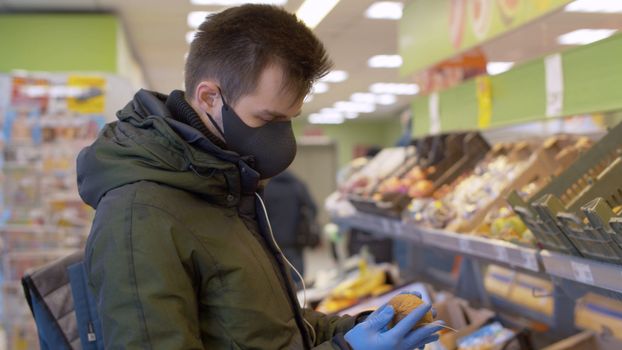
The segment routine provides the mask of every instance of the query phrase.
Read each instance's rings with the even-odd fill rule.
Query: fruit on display
[[[362,298],[378,295],[387,292],[393,288],[387,282],[386,275],[386,271],[380,268],[374,267],[368,267],[367,262],[362,258],[359,263],[359,272],[358,276],[346,280],[335,287],[328,297],[323,300],[319,305],[317,310],[326,313],[332,313],[340,310],[355,304]]]
[[[384,198],[388,195],[397,194],[407,195],[412,198],[416,198],[429,196],[433,190],[433,182],[427,179],[430,173],[434,171],[434,166],[424,170],[419,166],[415,166],[402,177],[394,176],[390,177],[381,183],[377,190],[378,198]]]
[[[398,170],[408,159],[415,152],[414,147],[395,147],[384,149],[380,152],[372,159],[364,163],[361,169],[350,176],[341,188],[342,193],[350,194],[367,198],[371,197],[376,193],[375,189],[383,180],[388,178]]]
[[[414,219],[416,223],[435,228],[444,228],[457,221],[469,221],[477,211],[491,200],[499,196],[510,181],[520,174],[527,164],[529,158],[513,159],[508,155],[501,155],[482,161],[469,176],[460,178],[453,183],[455,184],[442,189],[444,193],[432,195],[437,199],[413,200],[408,209],[410,219]],[[451,191],[447,192],[452,187]]]
[[[529,198],[548,183],[552,175],[558,175],[574,162],[578,156],[592,145],[592,141],[585,137],[577,137],[565,135],[558,135],[546,139],[543,144],[542,160],[540,164],[551,163],[548,167],[539,167],[539,171],[531,173],[532,180],[526,185],[517,190],[518,195],[523,198]],[[509,241],[519,244],[530,246],[536,246],[536,241],[532,232],[528,230],[523,221],[510,208],[504,200],[503,204],[491,208],[482,222],[473,233],[482,236]]]
[[[423,300],[417,296],[412,294],[399,294],[391,299],[388,303],[393,307],[395,313],[393,319],[389,325],[389,329],[393,327],[400,321],[416,308],[422,304],[423,304]],[[415,329],[425,325],[433,322],[434,318],[431,309],[418,321],[414,328]]]

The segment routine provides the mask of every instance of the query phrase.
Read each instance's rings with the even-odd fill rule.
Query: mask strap
[[[221,97],[222,103],[223,101],[223,106],[227,108],[229,108],[229,107],[226,101],[225,100],[221,90],[220,87],[217,87]]]
[[[205,112],[207,116],[211,122],[224,139],[225,137],[224,133],[221,127],[220,127],[209,113]]]

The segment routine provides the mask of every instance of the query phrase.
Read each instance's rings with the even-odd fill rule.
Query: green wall
[[[622,35],[617,35],[596,43],[567,50],[561,54],[563,71],[564,97],[562,116],[622,109]],[[546,119],[545,65],[542,58],[520,65],[505,73],[491,77],[492,117],[490,127],[495,127]],[[478,128],[477,118],[478,108],[474,79],[439,93],[441,131],[452,131]],[[428,96],[417,96],[412,103],[414,122],[413,134],[417,136],[428,134],[430,126],[428,100]]]
[[[335,125],[314,125],[308,126],[305,121],[294,122],[294,132],[299,140],[303,134],[305,127],[310,127],[314,129],[321,129],[325,135],[331,138],[337,145],[339,166],[343,165],[352,159],[353,150],[355,146],[360,145],[388,147],[393,145],[398,139],[403,131],[398,117],[394,117],[378,121],[367,121],[363,120],[351,121],[347,121],[343,124]]]
[[[97,14],[0,14],[0,35],[2,47],[0,57],[0,70],[5,72],[17,69],[37,71],[90,71],[117,72],[117,39],[118,21],[113,15]]]
[[[580,47],[568,52],[563,55],[564,93],[564,114],[578,114],[597,111],[604,111],[622,108],[622,34],[613,37],[588,46]]]

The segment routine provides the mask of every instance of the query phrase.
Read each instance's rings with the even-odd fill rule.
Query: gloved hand
[[[420,319],[431,309],[431,305],[427,304],[423,304],[415,309],[391,329],[389,331],[388,326],[394,315],[394,310],[389,304],[385,304],[373,313],[363,322],[357,325],[348,332],[344,338],[354,350],[410,350],[418,348],[423,348],[426,344],[438,340],[437,332],[442,328],[442,322],[436,322],[419,328],[415,330],[412,329]]]

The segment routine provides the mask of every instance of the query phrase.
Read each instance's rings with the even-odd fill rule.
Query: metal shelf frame
[[[555,287],[553,292],[554,304],[554,314],[552,318],[547,318],[534,312],[522,312],[526,317],[539,320],[551,326],[557,335],[569,335],[574,333],[574,303],[577,296],[570,297],[564,289],[568,283],[583,287],[582,292],[593,291],[622,300],[622,265],[616,265],[544,250],[539,250],[514,244],[508,242],[441,230],[421,227],[405,222],[380,216],[357,212],[353,215],[346,217],[333,216],[332,221],[343,228],[356,228],[377,235],[397,239],[411,244],[418,249],[435,248],[465,257],[461,273],[469,276],[461,276],[458,284],[460,290],[468,290],[484,306],[491,307],[491,301],[483,286],[482,268],[486,262],[521,270],[547,278],[553,281]],[[422,270],[422,266],[411,266],[412,269]],[[514,312],[520,309],[515,306],[510,308]]]

